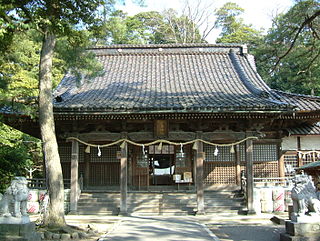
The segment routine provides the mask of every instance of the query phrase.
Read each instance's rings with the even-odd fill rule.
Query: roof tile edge
[[[165,54],[175,52],[179,52],[183,53],[188,52],[213,52],[228,53],[232,49],[239,54],[248,54],[248,49],[246,45],[234,44],[218,44],[196,43],[190,43],[186,44],[140,44],[142,45],[136,44],[120,44],[116,45],[96,46],[87,49],[93,51],[98,54],[114,54],[137,53],[159,53]]]

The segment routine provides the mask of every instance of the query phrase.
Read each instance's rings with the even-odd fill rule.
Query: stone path
[[[111,231],[105,235],[103,235],[98,241],[124,241],[128,240],[133,241],[155,240],[162,241],[160,240],[173,241],[178,241],[185,240],[183,241],[202,240],[204,241],[209,240],[219,241],[218,240],[215,235],[205,226],[188,217],[161,217],[125,217],[117,222]]]
[[[285,231],[284,225],[276,225],[270,222],[269,224],[253,223],[225,223],[221,224],[209,225],[208,226],[213,233],[218,237],[220,241],[251,241],[280,241],[280,233],[286,232]]]

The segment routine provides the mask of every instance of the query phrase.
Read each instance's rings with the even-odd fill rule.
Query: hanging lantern
[[[230,148],[230,153],[235,153],[234,145],[233,144]]]
[[[126,142],[124,140],[120,146],[121,149],[124,149],[126,145]]]
[[[218,152],[219,152],[217,145],[214,152],[214,156],[218,156]]]
[[[98,146],[98,154],[97,154],[99,158],[101,156],[101,152],[99,144]]]
[[[90,151],[90,146],[88,145],[85,150],[85,153],[90,153],[91,149]]]

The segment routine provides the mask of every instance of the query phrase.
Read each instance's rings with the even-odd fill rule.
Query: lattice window
[[[204,181],[203,179],[204,184],[210,184],[208,185],[217,184],[234,184],[236,183],[235,172],[235,168],[233,164],[234,163],[229,163],[227,162],[223,163],[205,162],[204,165]]]
[[[243,161],[243,163],[246,159],[246,153],[245,144],[243,143],[241,144],[239,144],[240,159],[240,161]]]
[[[72,147],[70,143],[70,145],[66,144],[67,145],[61,145],[61,143],[58,147],[58,149],[61,163],[62,162],[71,162],[71,153]],[[83,162],[84,160],[84,154],[85,146],[81,144],[79,146],[79,162]]]
[[[297,154],[285,154],[284,157],[285,172],[285,176],[290,177],[290,176],[294,176],[294,168],[298,167],[298,161]]]
[[[275,144],[254,144],[253,147],[253,160],[256,161],[263,161],[265,162],[276,161],[278,160],[278,156],[277,145]]]
[[[225,146],[221,147],[217,147],[218,148],[218,153],[216,157],[214,154],[216,147],[207,144],[204,144],[204,151],[206,156],[205,161],[208,162],[215,162],[213,161],[220,162],[224,161],[222,162],[234,161],[235,159],[235,157],[234,153],[230,153],[230,148],[232,147]]]
[[[278,169],[278,162],[263,162],[259,163],[254,163],[253,167],[253,171],[254,177],[261,177],[259,178],[268,177],[277,177],[279,176]],[[246,171],[246,164],[247,163],[243,162],[241,164],[241,171]]]
[[[120,159],[117,158],[117,152],[121,151],[120,147],[117,145],[114,146],[106,147],[101,148],[100,146],[101,156],[98,156],[98,148],[93,147],[90,151],[90,161],[93,162],[120,162]]]
[[[278,177],[278,162],[264,162],[260,163],[256,163],[253,165],[253,169],[254,177],[260,177],[258,178],[268,177]]]
[[[69,145],[59,145],[58,150],[60,158],[60,161],[63,162],[71,162],[71,144]]]
[[[265,161],[263,162],[277,161],[278,159],[278,149],[276,144],[265,144],[255,143],[257,144],[253,144],[253,160],[254,162],[259,161],[257,162]],[[239,145],[240,155],[240,159],[241,161],[245,161],[246,160],[245,145],[244,143]]]
[[[79,146],[79,162],[84,162],[84,159],[85,147],[87,147],[81,144]]]

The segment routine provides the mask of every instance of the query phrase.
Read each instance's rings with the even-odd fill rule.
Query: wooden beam
[[[127,166],[128,162],[127,153],[127,143],[125,143],[123,147],[121,149],[120,171],[120,215],[127,215]]]
[[[255,213],[253,207],[253,189],[254,185],[253,180],[253,144],[252,140],[246,140],[246,169],[247,191],[247,206],[248,214],[253,214]]]
[[[197,143],[196,158],[196,180],[197,200],[197,215],[203,215],[205,214],[204,199],[204,194],[203,175],[203,166],[204,164],[205,154],[203,151],[203,143],[198,141]]]
[[[78,179],[78,175],[79,155],[79,144],[77,141],[73,140],[72,139],[71,158],[71,184],[70,203],[70,213],[73,214],[77,213],[77,207],[79,190]]]

